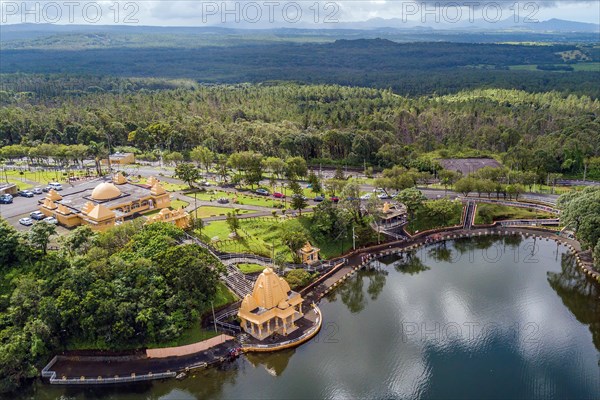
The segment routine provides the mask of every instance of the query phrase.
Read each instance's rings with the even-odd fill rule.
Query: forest
[[[266,157],[302,157],[310,164],[369,166],[380,169],[397,165],[432,172],[434,158],[469,156],[493,156],[511,169],[534,172],[543,180],[549,172],[579,177],[586,169],[589,178],[599,173],[600,139],[599,101],[586,96],[565,95],[557,92],[533,93],[518,90],[478,89],[445,96],[403,97],[388,89],[355,88],[332,85],[305,85],[286,83],[205,86],[179,81],[105,79],[97,82],[109,86],[130,88],[119,93],[92,86],[75,94],[57,89],[52,79],[43,80],[40,76],[19,76],[20,86],[37,86],[46,96],[11,90],[2,92],[0,115],[0,156],[8,161],[24,157],[35,163],[45,157],[68,163],[79,162],[87,157],[96,157],[102,147],[106,150],[109,140],[113,149],[121,148],[138,152],[138,159],[155,160],[172,155],[174,160],[189,160],[192,149],[201,146],[226,157],[238,152],[251,151]],[[73,79],[65,85],[82,89],[84,84]],[[158,85],[165,89],[147,89],[143,86]]]
[[[600,90],[594,83],[600,80],[600,70],[591,67],[589,71],[565,71],[564,67],[576,62],[593,63],[600,61],[600,48],[588,45],[562,44],[528,45],[512,44],[435,42],[399,43],[390,40],[374,38],[353,40],[341,39],[327,43],[290,41],[257,43],[233,42],[226,46],[180,47],[119,47],[83,48],[75,50],[55,49],[50,47],[6,49],[0,51],[2,73],[80,74],[84,75],[129,77],[184,78],[204,83],[256,83],[268,81],[292,81],[310,84],[330,84],[390,88],[397,94],[414,96],[455,93],[461,90],[484,87],[513,88],[534,92],[553,90],[598,98]],[[510,69],[514,66],[531,65],[533,70],[520,70]],[[579,54],[579,58],[566,60],[562,54]]]
[[[215,297],[219,273],[224,271],[223,264],[198,245],[176,245],[184,232],[172,225],[159,223],[144,227],[142,220],[129,223],[98,235],[88,227],[79,227],[69,234],[60,238],[60,251],[49,251],[49,243],[55,239],[55,227],[48,224],[36,224],[30,232],[19,233],[3,219],[0,221],[0,394],[9,391],[19,386],[24,379],[36,377],[42,364],[57,351],[77,347],[100,349],[134,349],[153,343],[164,342],[177,337],[211,307],[210,303]]]

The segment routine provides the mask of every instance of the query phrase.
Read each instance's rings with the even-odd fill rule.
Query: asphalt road
[[[29,215],[29,213],[38,209],[38,201],[46,195],[44,194],[29,198],[15,196],[13,204],[5,205],[0,205],[0,216],[6,219],[13,225],[21,229],[27,229],[27,227],[22,226],[18,223],[18,219]],[[167,168],[163,168],[156,166],[143,165],[141,166],[127,166],[122,169],[133,175],[137,175],[148,176],[153,175],[164,181],[173,182],[181,182],[172,177],[173,169]],[[60,193],[64,195],[72,194],[84,190],[95,187],[103,178],[98,178],[93,180],[74,183],[71,187],[70,184],[63,184],[64,190]],[[419,188],[426,197],[430,199],[434,199],[447,196],[451,198],[462,197],[462,195],[451,190],[424,188]],[[559,195],[541,194],[526,194],[521,197],[525,199],[544,202],[555,203]],[[375,188],[371,185],[364,184],[360,186],[360,190],[364,192],[371,192]],[[235,191],[234,189],[228,188],[227,191]],[[268,185],[268,180],[263,182]]]

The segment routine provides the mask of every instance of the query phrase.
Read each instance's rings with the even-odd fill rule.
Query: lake
[[[153,399],[338,398],[597,398],[600,394],[600,286],[581,272],[564,246],[548,241],[515,236],[456,240],[423,248],[409,256],[384,258],[371,264],[371,269],[356,274],[320,303],[324,318],[323,329],[314,340],[296,349],[270,354],[248,355],[222,367],[199,371],[183,381],[172,380],[129,386],[87,388],[65,388],[36,383],[21,397],[41,399],[67,398],[130,399],[149,398]]]

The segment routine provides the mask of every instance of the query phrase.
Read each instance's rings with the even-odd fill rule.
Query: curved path
[[[480,228],[474,227],[470,230],[460,229],[438,230],[430,232],[425,232],[408,240],[391,242],[358,250],[347,255],[347,262],[337,266],[308,287],[304,295],[306,299],[316,302],[361,268],[365,267],[371,260],[387,255],[414,250],[423,245],[465,237],[477,237],[487,235],[512,235],[521,234],[545,239],[558,241],[566,245],[575,255],[579,266],[588,276],[600,281],[600,273],[594,269],[589,251],[582,253],[579,241],[558,236],[556,232],[542,229],[515,227],[490,227]]]

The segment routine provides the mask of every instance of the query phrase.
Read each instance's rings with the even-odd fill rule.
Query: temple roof
[[[290,292],[290,288],[288,284],[284,279],[277,276],[271,268],[266,268],[259,276],[255,283],[253,291],[251,295],[248,295],[253,299],[243,300],[247,303],[247,306],[254,306],[245,310],[250,311],[256,308],[270,309],[284,303],[288,300],[288,293]]]
[[[119,185],[121,185],[127,183],[127,180],[123,174],[120,171],[115,174],[113,178],[113,183]]]
[[[97,221],[101,221],[106,219],[113,218],[116,216],[115,212],[100,204],[97,204],[87,215],[88,217]]]
[[[91,197],[92,199],[102,201],[109,200],[117,198],[121,196],[121,191],[112,183],[104,182],[95,187],[95,188],[92,192]]]
[[[319,249],[311,245],[310,242],[307,241],[303,247],[301,249],[302,252],[305,253],[310,253],[316,251],[320,250]]]
[[[53,201],[59,201],[63,199],[63,198],[56,190],[52,189],[50,189],[47,194],[45,198]]]
[[[166,193],[165,189],[163,187],[160,183],[161,182],[156,181],[152,187],[151,190],[151,194],[155,196],[161,195]]]

